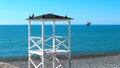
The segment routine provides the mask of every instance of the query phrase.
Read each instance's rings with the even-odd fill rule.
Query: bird
[[[31,17],[29,14],[29,18],[33,18],[34,16],[34,15],[33,13]]]
[[[34,16],[34,14],[32,14],[32,19]]]

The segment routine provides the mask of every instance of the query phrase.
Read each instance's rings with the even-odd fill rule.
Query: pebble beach
[[[71,64],[72,65],[71,68],[120,68],[120,53],[100,53],[98,54],[76,54],[72,55],[72,59]],[[27,57],[18,57],[16,58],[0,58],[0,68],[28,68],[27,64],[28,66],[28,61]],[[63,57],[62,58],[62,55],[60,59],[63,61],[60,61],[64,64],[65,68],[67,68],[66,62],[68,61]],[[50,68],[52,67],[49,65],[45,67]],[[35,61],[39,61],[37,59],[37,57]]]

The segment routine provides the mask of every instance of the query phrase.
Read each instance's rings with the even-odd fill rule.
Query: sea
[[[72,54],[85,54],[102,53],[119,52],[120,52],[120,25],[93,25],[89,26],[83,25],[71,25],[71,50]],[[28,26],[26,25],[0,25],[0,58],[17,57],[24,57],[28,56]],[[66,36],[67,34],[67,30],[68,26],[66,25],[56,25],[56,35],[58,36],[63,35],[61,36]],[[31,35],[34,36],[40,36],[41,34],[41,25],[32,25],[31,28]],[[45,36],[51,36],[52,34],[52,26],[50,25],[46,25],[45,28]]]

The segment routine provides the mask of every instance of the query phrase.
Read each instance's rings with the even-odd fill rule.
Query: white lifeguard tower
[[[29,24],[28,25],[28,68],[31,68],[31,64],[34,68],[71,68],[71,47],[70,36],[71,38],[70,33],[70,29],[71,29],[70,27],[71,23],[70,25],[70,20],[71,20],[73,19],[66,16],[61,16],[53,14],[42,14],[44,15],[37,16],[31,15],[33,16],[29,16],[29,18],[27,18]],[[68,29],[67,36],[56,36],[55,25],[55,23],[58,21],[63,21],[68,23],[68,27],[67,27]],[[42,22],[41,25],[42,23],[41,28],[41,36],[31,36],[31,22],[33,22],[34,21],[38,21]],[[44,32],[45,23],[49,22],[48,21],[53,23],[52,28],[52,36],[45,36],[45,30]],[[66,62],[68,63],[66,67],[64,64],[62,64],[59,58],[61,57],[60,56],[65,57],[69,60]],[[40,58],[40,60],[38,64],[35,63],[35,61],[33,61],[32,56],[35,56],[33,55],[38,55]],[[51,66],[52,67],[47,67],[47,64],[50,60]],[[47,44],[48,41],[52,43],[51,44]],[[65,43],[66,42],[68,43]],[[63,48],[60,48],[61,47]]]

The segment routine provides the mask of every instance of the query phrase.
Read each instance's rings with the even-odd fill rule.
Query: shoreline
[[[114,55],[120,54],[120,52],[109,52],[111,53],[107,52],[105,53],[93,53],[79,54],[72,54],[71,57],[73,59],[85,58],[98,57],[102,57]],[[21,60],[29,60],[27,58],[29,57],[26,56],[23,56],[19,57],[0,57],[0,61],[4,60],[2,61],[7,60],[13,60],[14,61],[19,60],[23,61]],[[60,55],[61,59],[66,59],[64,58],[61,56]],[[38,56],[34,57],[37,58],[37,57]]]
[[[120,52],[116,52],[118,53],[103,53],[89,54],[72,54],[71,59],[72,57],[72,64],[73,68],[75,68],[84,67],[82,68],[86,67],[87,68],[86,66],[97,68],[100,66],[105,66],[106,64],[107,68],[109,66],[115,66],[113,67],[117,66],[117,68],[120,68]],[[0,62],[3,62],[8,63],[12,65],[16,66],[20,68],[27,68],[27,63],[28,65],[27,61],[28,63],[28,58],[26,57],[17,57],[15,58],[0,58]],[[64,64],[67,60],[64,58],[64,57],[60,56],[59,58],[61,59]],[[34,57],[36,59],[39,57]]]

